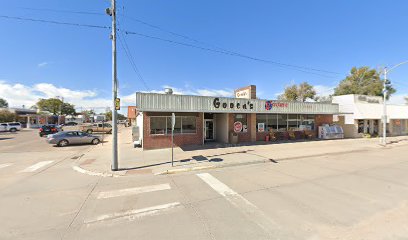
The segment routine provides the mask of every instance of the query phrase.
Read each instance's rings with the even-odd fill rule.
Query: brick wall
[[[150,135],[150,120],[149,113],[144,113],[143,116],[143,149],[149,149],[170,148],[171,146],[171,135]],[[203,114],[200,112],[196,118],[196,134],[174,134],[174,145],[179,147],[187,145],[201,145],[203,142]]]

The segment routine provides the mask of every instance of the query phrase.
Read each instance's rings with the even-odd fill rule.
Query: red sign
[[[234,132],[241,132],[243,127],[242,123],[238,121],[234,123]]]

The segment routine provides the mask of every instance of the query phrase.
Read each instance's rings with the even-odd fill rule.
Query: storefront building
[[[383,98],[381,97],[349,94],[351,95],[333,96],[333,103],[339,104],[339,109],[343,114],[336,115],[334,119],[344,130],[345,137],[352,138],[362,137],[366,135],[375,136],[382,136],[383,123],[382,119],[383,111]],[[393,136],[408,135],[408,106],[404,105],[393,105],[387,104],[387,135]]]
[[[181,147],[187,145],[200,145],[208,142],[231,143],[238,143],[264,141],[269,132],[275,132],[278,139],[288,138],[290,133],[295,136],[307,133],[315,137],[317,133],[317,127],[326,124],[331,124],[333,120],[333,114],[338,114],[338,104],[290,102],[256,99],[256,87],[252,85],[235,91],[235,98],[214,97],[148,93],[136,92],[136,102],[139,112],[136,121],[142,140],[143,149],[166,148],[171,147],[172,113],[175,113],[176,118],[174,130],[174,144]]]

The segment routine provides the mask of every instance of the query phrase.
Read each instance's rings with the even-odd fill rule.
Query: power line
[[[119,32],[118,38],[121,46],[123,48],[126,55],[132,67],[132,68],[142,82],[146,90],[150,91],[150,89],[147,84],[142,75],[136,64],[132,54],[125,38],[122,32],[121,31],[117,31]],[[120,26],[119,20],[117,20],[118,26]],[[123,37],[123,42],[122,40]]]
[[[302,66],[292,64],[288,64],[276,61],[267,60],[254,57],[234,51],[229,50],[220,47],[214,44],[207,43],[203,41],[190,37],[186,35],[177,33],[173,31],[168,30],[164,28],[147,22],[133,17],[128,16],[124,14],[117,14],[124,17],[130,20],[144,25],[161,31],[165,32],[174,36],[180,37],[193,42],[205,45],[210,46],[224,52],[241,57],[247,58],[248,59],[260,61],[266,63],[278,65],[295,69],[303,69],[303,70],[319,72],[333,74],[341,74],[341,73],[320,69]],[[59,9],[39,8],[30,8],[22,7],[21,9],[40,11],[58,12],[65,13],[81,14],[92,15],[103,15],[105,14],[97,12],[81,11],[63,10]]]
[[[44,23],[48,23],[61,25],[65,25],[81,27],[97,28],[102,29],[110,29],[110,27],[106,26],[99,25],[83,24],[79,23],[63,22],[51,20],[38,19],[30,18],[16,17],[14,16],[0,15],[0,18],[17,20],[26,21],[37,22]]]
[[[295,68],[293,66],[282,64],[277,64],[277,63],[262,59],[252,57],[244,55],[234,53],[220,50],[204,47],[198,46],[193,44],[181,42],[176,41],[155,36],[148,35],[140,33],[124,30],[125,34],[129,34],[141,36],[147,38],[158,40],[184,46],[198,49],[207,51],[214,52],[227,55],[244,58],[256,61],[265,63],[274,64],[278,66],[279,67],[286,68],[290,67],[293,71],[294,70],[310,74],[312,74],[328,78],[334,78],[334,76],[329,76],[322,74],[318,73]]]

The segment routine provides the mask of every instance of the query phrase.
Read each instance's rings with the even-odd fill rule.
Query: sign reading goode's
[[[248,109],[252,110],[254,107],[253,103],[252,103],[249,101],[248,101],[245,103],[237,102],[235,103],[231,102],[229,103],[225,102],[221,102],[219,98],[215,98],[213,101],[213,106],[218,109],[218,108],[231,109]]]

